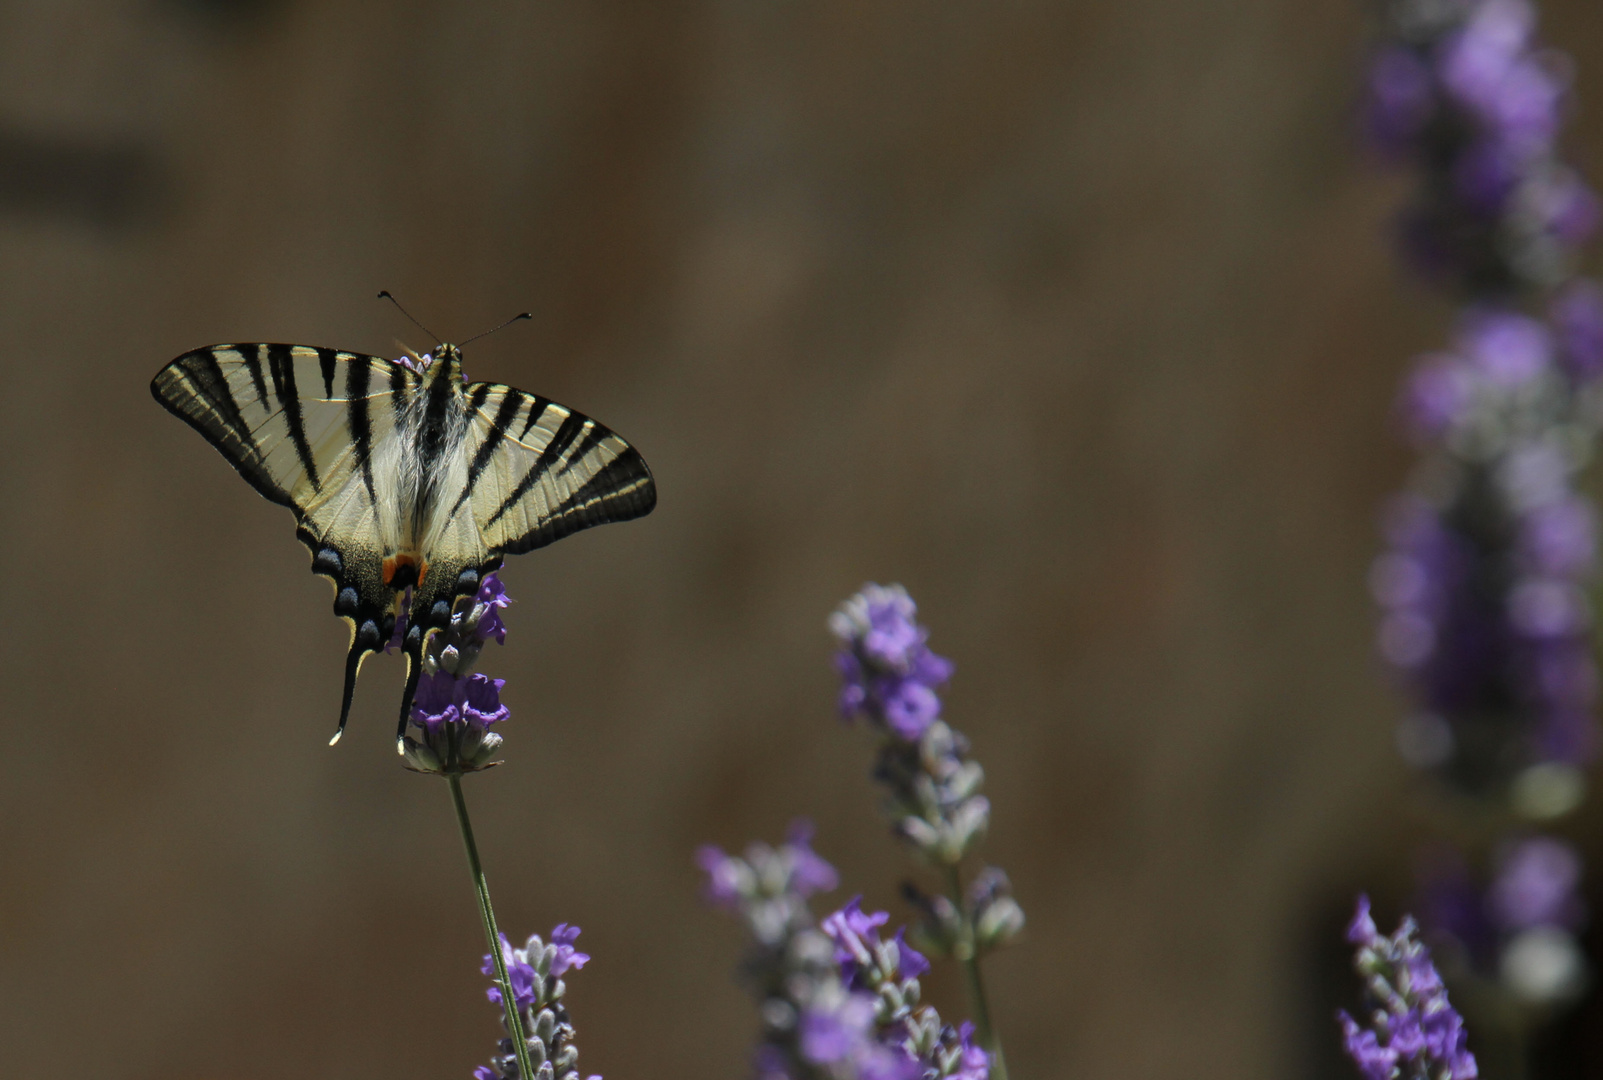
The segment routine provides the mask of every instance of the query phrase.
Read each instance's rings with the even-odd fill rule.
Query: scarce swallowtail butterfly
[[[312,552],[311,570],[334,582],[334,612],[352,627],[338,728],[331,744],[343,734],[362,660],[390,642],[409,588],[403,647],[409,663],[397,735],[404,733],[428,637],[448,624],[456,598],[476,594],[481,577],[500,566],[504,555],[526,552],[591,526],[647,515],[657,501],[651,472],[638,452],[605,426],[545,398],[501,384],[464,381],[459,347],[443,343],[415,365],[334,349],[282,344],[221,344],[184,353],[161,370],[150,385],[157,402],[198,430],[261,495],[294,511],[298,537]]]

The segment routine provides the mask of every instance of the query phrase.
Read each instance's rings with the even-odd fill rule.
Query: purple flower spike
[[[1366,980],[1368,1026],[1362,1026],[1343,1010],[1337,1014],[1345,1047],[1363,1075],[1371,1080],[1472,1080],[1479,1075],[1474,1056],[1469,1052],[1463,1020],[1450,1004],[1446,990],[1412,919],[1406,918],[1390,938],[1380,934],[1371,917],[1367,898],[1361,896],[1346,938],[1357,946],[1355,969]]]
[[[580,932],[579,927],[560,923],[545,942],[539,935],[532,935],[521,949],[513,949],[504,934],[500,938],[500,945],[532,1062],[550,1063],[536,1068],[551,1080],[579,1080],[574,1028],[562,1000],[567,989],[561,975],[582,967],[589,957],[574,950],[573,943]],[[520,1080],[520,1072],[511,1033],[512,1029],[499,986],[492,985],[486,992],[490,1001],[501,1008],[503,1029],[509,1033],[500,1043],[489,1067],[482,1066],[474,1071],[475,1080]],[[493,977],[496,969],[491,956],[485,955],[480,971]],[[602,1080],[598,1075],[585,1080]]]
[[[1366,123],[1372,139],[1391,161],[1413,163],[1422,174],[1416,197],[1405,213],[1404,241],[1412,262],[1470,294],[1504,294],[1521,289],[1552,287],[1568,273],[1580,245],[1598,225],[1597,197],[1560,159],[1557,146],[1570,90],[1566,63],[1536,41],[1534,8],[1525,0],[1457,0],[1449,5],[1393,0],[1391,38],[1379,46],[1369,67]]]
[[[890,917],[884,912],[864,912],[857,897],[816,925],[807,907],[806,893],[835,885],[835,871],[811,850],[812,826],[803,820],[792,824],[788,843],[775,848],[753,843],[741,859],[710,845],[699,850],[696,861],[708,873],[708,901],[741,914],[753,937],[753,951],[744,969],[758,992],[764,1029],[753,1063],[758,1080],[988,1080],[990,1056],[972,1043],[972,1028],[947,1026],[933,1007],[920,1005],[919,977],[930,969],[927,959],[908,944],[903,929],[886,941],[879,933]],[[981,875],[987,896],[1005,894],[1005,877]]]
[[[503,737],[490,728],[508,718],[510,711],[500,698],[506,682],[471,671],[484,645],[491,639],[504,642],[506,629],[498,613],[511,602],[494,573],[486,574],[474,598],[459,598],[449,627],[430,637],[409,720],[417,735],[406,734],[399,745],[407,767],[420,772],[438,773],[475,771],[493,766]]]
[[[928,649],[928,631],[915,620],[917,606],[902,586],[868,584],[833,613],[828,624],[842,647],[834,662],[842,678],[841,711],[849,718],[863,718],[880,737],[879,758],[873,774],[890,789],[892,825],[895,833],[937,863],[955,864],[982,836],[989,822],[989,804],[980,793],[984,771],[967,756],[968,742],[941,719],[942,705],[936,690],[953,675],[953,663]]]
[[[927,631],[914,620],[916,605],[900,585],[885,587],[869,584],[831,617],[830,626],[844,648],[835,661],[845,683],[841,701],[842,710],[848,717],[860,715],[912,742],[939,716],[940,704],[934,690],[951,676],[951,663],[931,653],[926,645]]]

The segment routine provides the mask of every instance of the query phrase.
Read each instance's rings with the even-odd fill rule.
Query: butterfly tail
[[[414,624],[408,631],[404,644],[404,651],[407,658],[407,675],[399,715],[397,731],[397,752],[404,755],[404,740],[412,706],[423,669],[423,650],[426,637],[421,627]]]
[[[344,677],[341,710],[337,729],[329,742],[330,747],[337,744],[344,733],[353,701],[356,682],[363,659],[369,650],[354,641],[348,654]]]

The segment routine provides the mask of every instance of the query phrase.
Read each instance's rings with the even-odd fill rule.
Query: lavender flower
[[[842,992],[834,995],[829,1009],[816,1006],[804,1018],[804,1031],[829,1033],[829,1038],[803,1043],[803,1052],[820,1060],[813,1052],[826,1045],[834,1054],[829,1063],[850,1062],[857,1076],[870,1080],[959,1077],[963,1080],[989,1080],[991,1056],[973,1043],[973,1026],[966,1023],[957,1029],[944,1023],[933,1006],[921,1005],[920,977],[929,970],[929,962],[906,942],[905,929],[884,940],[878,930],[890,920],[887,912],[864,913],[857,897],[822,921],[822,928],[835,946],[834,956]]]
[[[504,644],[506,629],[499,611],[511,602],[494,572],[485,575],[475,596],[458,599],[449,627],[431,637],[409,719],[418,736],[405,735],[401,745],[406,765],[415,771],[433,773],[478,771],[496,764],[492,759],[502,743],[502,736],[490,729],[510,714],[499,698],[505,682],[471,671],[484,645],[492,639]],[[399,619],[395,634],[402,635],[404,630]]]
[[[830,618],[830,628],[843,645],[835,660],[843,681],[840,709],[848,718],[863,717],[881,736],[875,775],[889,791],[888,811],[900,836],[936,864],[956,865],[983,835],[989,822],[989,802],[980,792],[984,776],[981,766],[968,758],[969,742],[940,719],[941,703],[935,689],[951,678],[953,664],[927,649],[927,630],[915,621],[916,606],[903,587],[868,584]]]
[[[1552,816],[1576,802],[1554,794],[1577,786],[1575,769],[1595,754],[1597,674],[1590,653],[1587,589],[1595,569],[1596,512],[1574,484],[1600,426],[1597,376],[1603,369],[1603,287],[1570,277],[1578,247],[1598,225],[1599,199],[1559,157],[1557,142],[1568,98],[1567,63],[1535,40],[1535,10],[1528,0],[1395,0],[1388,7],[1389,34],[1371,69],[1370,128],[1382,148],[1417,165],[1422,179],[1405,228],[1417,262],[1469,298],[1452,350],[1419,359],[1404,389],[1400,411],[1425,455],[1417,480],[1387,515],[1388,551],[1376,564],[1371,584],[1383,611],[1379,648],[1408,684],[1419,706],[1398,735],[1405,756],[1418,766],[1438,768],[1464,791],[1512,796],[1516,810],[1529,817]],[[1529,768],[1557,763],[1571,772],[1532,774],[1559,781],[1559,788],[1519,782]]]
[[[1586,911],[1579,894],[1581,859],[1574,846],[1551,837],[1532,836],[1505,844],[1498,853],[1496,873],[1485,900],[1490,921],[1502,934],[1497,967],[1498,979],[1519,1000],[1536,1006],[1572,1001],[1584,990],[1589,978],[1587,960],[1576,933],[1585,923]]]
[[[889,921],[888,912],[864,913],[860,907],[860,897],[854,897],[847,905],[824,919],[820,927],[835,945],[834,960],[843,980],[849,989],[876,994],[876,1016],[882,1027],[907,1019],[919,1000],[919,977],[931,968],[927,959],[906,943],[904,931],[888,942],[879,940],[878,928]]]
[[[591,958],[573,947],[580,928],[560,923],[552,932],[548,942],[533,934],[522,949],[513,949],[504,934],[500,936],[500,946],[513,990],[514,1006],[521,1019],[536,1080],[579,1080],[575,1031],[562,1000],[567,988],[561,976],[570,970],[580,969]],[[504,999],[499,986],[492,985],[486,992],[490,1001],[501,1008],[503,1026],[509,1036],[502,1039],[490,1066],[481,1066],[474,1071],[475,1080],[521,1080]],[[496,969],[491,955],[484,956],[481,972],[493,976]],[[602,1080],[598,1075],[584,1080]]]
[[[874,775],[888,790],[887,809],[897,834],[927,859],[953,873],[989,825],[990,802],[980,793],[984,778],[983,767],[969,757],[969,741],[940,718],[941,701],[934,691],[952,676],[952,663],[928,650],[928,631],[915,621],[916,606],[903,587],[868,584],[830,618],[830,628],[842,645],[835,663],[844,680],[840,707],[848,718],[863,718],[880,736]],[[967,898],[966,913],[958,909],[961,896],[931,898],[908,885],[908,896],[926,915],[914,933],[921,946],[966,960],[1009,941],[1023,928],[1024,916],[1002,872],[989,867],[980,874]]]
[[[1559,156],[1556,145],[1568,101],[1568,67],[1563,58],[1536,44],[1534,7],[1526,0],[1397,0],[1388,6],[1388,34],[1370,69],[1368,121],[1373,140],[1388,156],[1417,163],[1421,178],[1420,190],[1404,216],[1402,233],[1412,261],[1429,274],[1479,294],[1552,286],[1568,275],[1576,247],[1597,228],[1598,198]]]
[[[794,1080],[817,1080],[829,1073],[823,1066],[841,1064],[850,1054],[833,1055],[831,1038],[843,1039],[857,1029],[847,1006],[848,998],[833,963],[831,941],[816,928],[807,897],[836,887],[838,879],[834,869],[811,849],[812,824],[799,820],[791,825],[786,843],[775,847],[755,842],[747,848],[744,859],[708,845],[697,853],[697,862],[708,875],[705,896],[710,904],[742,917],[754,941],[743,970],[758,999],[762,1028],[754,1063],[757,1077]],[[814,1052],[804,1051],[804,1041]]]
[[[1405,396],[1405,409],[1429,455],[1416,489],[1395,501],[1386,526],[1391,549],[1376,562],[1371,586],[1384,612],[1379,635],[1380,651],[1412,687],[1421,708],[1402,736],[1405,753],[1418,765],[1447,765],[1455,780],[1473,790],[1501,787],[1520,769],[1542,762],[1584,763],[1595,750],[1596,673],[1590,657],[1590,615],[1585,592],[1594,570],[1595,510],[1573,485],[1595,428],[1594,417],[1567,374],[1548,328],[1524,315],[1482,309],[1467,314],[1456,350],[1422,360]]]
[[[845,647],[835,658],[844,683],[839,706],[846,717],[861,716],[905,741],[916,741],[940,715],[940,702],[934,691],[951,677],[952,663],[927,649],[927,630],[915,622],[916,606],[901,585],[882,586],[867,584],[830,618],[830,628]]]
[[[1445,988],[1426,947],[1417,939],[1417,926],[1406,916],[1391,937],[1380,935],[1371,916],[1367,897],[1360,896],[1354,920],[1347,931],[1347,940],[1357,946],[1355,968],[1365,981],[1369,1023],[1361,1025],[1343,1010],[1337,1013],[1347,1051],[1367,1080],[1472,1080],[1479,1075],[1476,1060],[1467,1048],[1467,1035],[1461,1016],[1452,1008]]]

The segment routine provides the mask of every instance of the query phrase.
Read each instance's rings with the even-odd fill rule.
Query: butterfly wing
[[[443,493],[423,547],[429,571],[415,592],[409,623],[426,629],[446,626],[455,597],[476,591],[480,576],[499,565],[503,555],[527,552],[590,526],[642,516],[656,505],[653,478],[639,453],[603,425],[546,399],[502,384],[474,383],[466,387],[468,420],[463,438],[452,460],[441,464],[440,488]]]
[[[593,420],[552,401],[505,385],[477,383],[468,386],[470,420],[462,454],[467,467],[455,510],[468,512],[490,555],[517,554],[539,548],[587,527],[644,516],[654,508],[657,496],[652,474],[640,454],[612,431]]]
[[[229,344],[195,350],[172,361],[151,382],[152,393],[162,405],[198,430],[263,497],[292,509],[299,524],[297,535],[313,553],[312,570],[335,583],[334,613],[351,624],[352,640],[348,657],[340,725],[342,732],[362,657],[382,647],[394,627],[395,591],[382,578],[384,551],[393,549],[395,491],[395,470],[374,462],[391,445],[399,420],[419,385],[418,375],[385,359],[329,349],[277,344]]]

